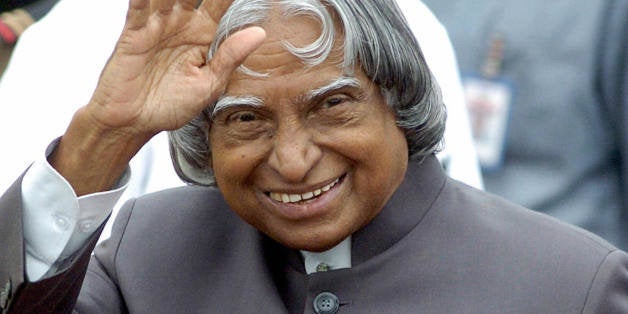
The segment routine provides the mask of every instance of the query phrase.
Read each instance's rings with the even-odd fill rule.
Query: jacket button
[[[334,314],[338,311],[339,307],[339,300],[337,296],[332,293],[328,292],[322,292],[316,296],[313,302],[314,309],[317,314]]]
[[[11,281],[9,278],[5,284],[3,288],[0,291],[0,309],[4,309],[7,307],[9,299],[10,299],[11,287]]]

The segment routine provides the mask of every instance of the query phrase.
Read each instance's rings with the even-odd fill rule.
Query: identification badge
[[[483,169],[488,171],[497,169],[502,163],[513,93],[512,85],[506,80],[498,78],[487,78],[479,76],[469,76],[462,79],[466,101],[471,122],[473,137],[480,164]]]

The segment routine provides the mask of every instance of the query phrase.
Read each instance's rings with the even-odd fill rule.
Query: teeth
[[[314,197],[314,193],[313,192],[309,192],[307,193],[301,195],[301,196],[303,200],[307,200],[312,198]]]
[[[288,203],[294,203],[299,202],[303,200],[308,200],[320,195],[325,192],[329,191],[333,187],[340,181],[337,178],[335,181],[319,189],[301,194],[295,194],[277,193],[271,192],[270,195],[271,199],[279,202]]]

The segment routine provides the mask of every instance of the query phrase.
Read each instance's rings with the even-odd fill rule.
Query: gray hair
[[[445,127],[446,112],[437,83],[428,68],[415,37],[407,24],[403,15],[394,0],[235,0],[219,23],[215,40],[210,48],[208,59],[212,58],[220,44],[231,34],[248,26],[261,25],[266,21],[273,5],[278,5],[286,16],[304,15],[321,20],[322,32],[318,39],[304,47],[296,47],[287,42],[283,43],[286,49],[299,58],[308,66],[314,66],[325,61],[332,50],[337,31],[334,24],[334,16],[341,24],[345,40],[343,44],[344,58],[342,66],[345,73],[353,73],[357,63],[369,79],[379,86],[386,102],[396,114],[397,124],[404,132],[408,143],[410,160],[419,160],[440,150]],[[211,166],[211,151],[209,139],[213,103],[198,116],[185,126],[169,133],[171,154],[177,174],[188,183],[204,185],[216,185]],[[240,71],[255,76],[265,76],[241,66]]]

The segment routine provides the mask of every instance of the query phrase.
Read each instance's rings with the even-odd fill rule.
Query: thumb
[[[239,31],[228,37],[219,47],[209,64],[210,75],[214,77],[219,86],[225,86],[232,72],[243,63],[245,59],[257,49],[262,43],[266,37],[266,31],[260,27],[250,27]]]

